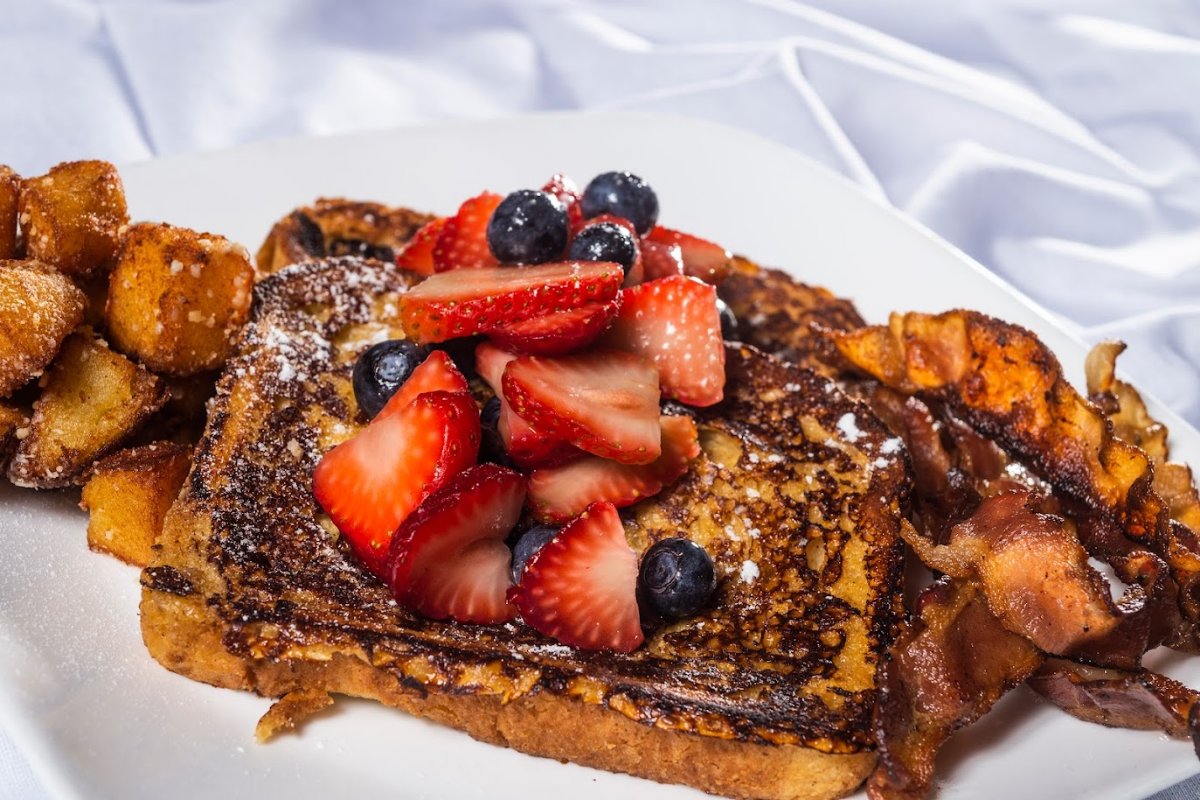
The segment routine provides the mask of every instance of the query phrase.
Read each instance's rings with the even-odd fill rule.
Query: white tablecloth
[[[680,113],[748,128],[819,159],[922,222],[1072,323],[1089,339],[1118,336],[1132,345],[1121,363],[1137,382],[1200,425],[1200,7],[1182,0],[931,0],[915,3],[886,0],[666,0],[662,2],[307,0],[0,0],[0,159],[31,175],[65,158],[91,157],[123,160],[215,148],[258,139],[392,126],[424,120],[564,108],[636,108]],[[36,781],[0,731],[0,797],[42,797]],[[1200,797],[1200,781],[1161,794],[1162,800]]]

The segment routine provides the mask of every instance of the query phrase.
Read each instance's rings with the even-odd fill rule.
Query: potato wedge
[[[248,316],[255,274],[246,249],[219,236],[163,224],[141,223],[127,228],[109,284],[106,311],[109,333],[117,349],[135,357],[155,371],[183,377],[219,367],[228,355],[233,337]]]
[[[20,177],[10,168],[0,163],[0,259],[17,259],[20,255],[21,246],[18,227]]]
[[[129,222],[123,185],[115,167],[105,161],[78,161],[58,164],[45,175],[23,180],[19,200],[19,217],[28,256],[46,263],[67,275],[78,278],[110,268],[116,256],[119,230]]]
[[[177,496],[190,467],[191,447],[169,442],[158,442],[139,447],[121,450],[106,457],[95,464],[83,489],[81,507],[89,512],[88,543],[91,550],[110,553],[122,561],[144,567],[150,563],[153,546],[161,533],[165,514]]]
[[[77,482],[90,464],[117,445],[165,402],[166,394],[160,379],[111,349],[88,328],[84,327],[67,339],[59,356],[46,372],[43,393],[34,404],[28,434],[20,442],[9,466],[9,478],[16,485],[37,488],[58,488]]]
[[[82,321],[85,302],[84,294],[66,277],[37,262],[0,261],[0,398],[7,397],[38,374],[55,356],[65,338]]]

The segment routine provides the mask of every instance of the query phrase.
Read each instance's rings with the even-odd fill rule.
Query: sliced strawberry
[[[422,226],[403,247],[397,255],[396,262],[399,267],[419,274],[428,276],[434,273],[433,251],[437,241],[446,223],[447,218],[437,218]]]
[[[572,230],[578,222],[582,220],[582,211],[579,203],[581,195],[577,185],[569,176],[556,172],[542,188],[541,191],[554,195],[563,203],[567,210],[569,224]]]
[[[462,622],[495,623],[512,619],[514,610],[505,597],[511,584],[511,554],[504,540],[518,521],[526,493],[526,479],[516,472],[490,463],[466,469],[429,497],[407,518],[391,542],[386,578],[399,603],[432,619],[452,618]]]
[[[676,244],[666,244],[643,239],[640,243],[644,268],[644,281],[652,281],[671,276],[684,274],[684,266],[681,248]]]
[[[437,342],[493,330],[502,326],[591,303],[607,303],[615,297],[624,278],[620,265],[598,262],[561,262],[529,267],[497,267],[439,273],[424,281],[400,297],[400,321],[409,338],[422,343]]]
[[[501,195],[485,192],[464,202],[453,217],[448,218],[433,248],[432,257],[435,271],[439,273],[459,269],[494,267],[498,262],[492,254],[487,243],[487,227],[492,214],[503,199]]]
[[[382,419],[406,407],[420,394],[437,391],[455,393],[471,391],[468,382],[445,351],[437,350],[431,352],[421,364],[417,366],[405,382],[388,401],[375,419]]]
[[[352,438],[326,453],[313,472],[313,492],[319,504],[326,511],[361,560],[377,575],[381,575],[390,541],[397,528],[428,494],[477,461],[480,434],[479,410],[471,396],[461,393],[433,392],[418,396],[411,404],[384,418],[378,418]]]
[[[607,349],[558,358],[526,356],[515,359],[506,366],[503,377],[503,393],[513,411],[537,430],[566,441],[587,452],[624,463],[646,464],[656,460],[661,453],[658,373],[646,360],[628,353]]]
[[[663,395],[694,406],[710,406],[722,400],[725,380],[724,349],[714,287],[691,277],[675,276],[645,283],[622,291],[622,306],[614,323],[602,340],[603,344],[643,356],[656,366],[659,372]]]
[[[626,465],[591,455],[563,466],[534,470],[530,476],[529,501],[535,515],[541,521],[560,524],[577,515],[593,502],[608,501],[620,509],[657,493],[680,477],[700,451],[696,427],[691,418],[684,416],[663,416],[660,420],[662,435],[662,454],[654,463],[643,465]]]
[[[623,526],[614,506],[609,503],[596,503],[565,527],[528,561],[519,585],[509,593],[525,622],[536,630],[565,644],[583,649],[631,652],[644,642],[636,596],[638,569],[637,556],[627,543]]]
[[[527,469],[561,464],[581,455],[580,451],[568,442],[539,432],[514,413],[503,396],[502,377],[506,365],[518,356],[489,342],[482,342],[476,348],[476,369],[483,380],[489,384],[500,399],[500,411],[498,429],[508,455],[518,466]]]
[[[680,249],[684,273],[718,286],[728,275],[733,268],[732,256],[729,251],[717,244],[693,235],[656,225],[646,234],[645,241],[666,245],[677,245]]]
[[[491,332],[489,336],[504,348],[523,354],[551,356],[563,355],[588,345],[607,329],[619,309],[619,297],[607,303],[595,303],[534,318],[502,327]]]

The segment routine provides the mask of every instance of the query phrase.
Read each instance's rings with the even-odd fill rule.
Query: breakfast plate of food
[[[1136,800],[1195,773],[1199,686],[1200,501],[1187,463],[1200,463],[1200,434],[1116,373],[1119,342],[1087,348],[1044,311],[927,231],[784,147],[720,126],[646,114],[552,114],[275,143],[123,166],[74,161],[33,179],[1,174],[0,217],[10,212],[19,233],[0,243],[0,328],[8,336],[0,377],[0,442],[10,483],[0,488],[0,724],[21,746],[51,794],[66,797],[377,794],[448,798],[495,796],[829,798],[1087,797]]]

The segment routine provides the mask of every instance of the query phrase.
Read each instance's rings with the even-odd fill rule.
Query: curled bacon
[[[991,613],[981,591],[972,583],[944,578],[920,593],[914,618],[900,633],[889,660],[880,669],[879,683],[880,698],[872,718],[880,759],[867,784],[869,800],[913,800],[926,796],[932,785],[935,756],[952,733],[984,715],[1003,694],[1032,675],[1045,657],[1024,638],[1007,630]]]
[[[1174,738],[1190,738],[1200,753],[1200,716],[1199,693],[1169,678],[1144,669],[1126,670],[1093,667],[1062,659],[1050,658],[1027,681],[1028,685],[1055,705],[1080,719],[1108,726],[1141,730],[1159,730]]]

